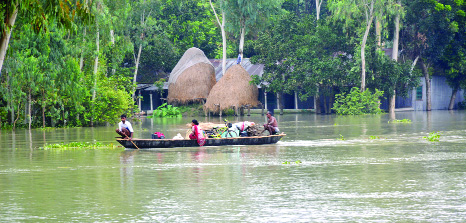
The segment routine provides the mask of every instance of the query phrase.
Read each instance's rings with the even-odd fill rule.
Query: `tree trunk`
[[[422,59],[420,61],[421,68],[425,78],[426,90],[426,111],[431,111],[431,82],[430,77],[427,66],[426,65]]]
[[[13,125],[13,130],[15,130],[17,121],[18,121],[19,117],[21,113],[20,110],[21,112],[21,103],[18,103],[18,107],[16,117],[14,120]]]
[[[14,123],[15,117],[15,110],[14,105],[11,105],[11,110],[10,108],[11,114],[11,118],[10,116],[11,120],[11,124],[14,125],[15,121]]]
[[[84,57],[83,59],[84,55],[85,41],[86,32],[86,28],[84,28],[83,33],[83,44],[81,49],[80,64],[80,71],[82,71],[83,67]]]
[[[453,110],[456,98],[456,95],[459,89],[459,86],[455,86],[455,88],[453,89],[449,105],[448,110]]]
[[[114,31],[112,30],[110,30],[111,39],[112,47],[113,49],[115,46],[115,42]],[[115,61],[112,61],[112,76],[115,75],[116,70],[115,67]]]
[[[389,113],[390,115],[394,115],[395,113],[395,108],[396,96],[396,92],[397,91],[393,90],[393,94],[394,95],[390,96],[389,103]]]
[[[8,46],[11,34],[18,12],[18,7],[16,4],[15,10],[5,18],[6,27],[4,27],[5,29],[4,28],[5,31],[1,37],[0,42],[0,71],[1,71],[3,66],[3,62],[4,62]]]
[[[332,93],[331,94],[329,98],[329,105],[328,114],[331,114],[332,112],[333,105],[335,96],[334,92]]]
[[[43,124],[43,128],[45,128],[45,105],[42,105],[42,114]]]
[[[328,101],[327,96],[324,95],[323,100],[324,104],[323,102],[324,106],[324,111],[321,113],[327,114],[328,112]]]
[[[399,40],[400,20],[400,13],[397,13],[395,20],[395,29],[393,41],[392,58],[393,60],[397,61],[398,59],[398,50]],[[389,101],[389,113],[393,115],[395,114],[395,110],[396,94],[396,90],[397,89],[393,90],[393,94],[391,97]],[[400,3],[402,2],[398,1],[399,4],[402,4]]]
[[[399,39],[400,23],[400,13],[397,13],[396,17],[395,18],[395,31],[393,39],[393,46],[392,55],[392,59],[396,61],[398,60]],[[400,0],[399,2],[398,0],[398,4],[401,4]]]
[[[376,18],[376,24],[375,24],[377,45],[380,50],[382,48],[381,43],[381,27],[380,16],[379,16],[377,17]]]
[[[243,26],[241,28],[240,45],[239,43],[239,52],[241,60],[240,64],[242,64],[243,58],[244,58],[243,55],[244,44],[245,32],[245,27],[243,23]]]
[[[96,96],[96,89],[95,91],[97,84],[97,77],[99,54],[99,37],[100,33],[99,32],[99,28],[97,24],[96,41],[96,53],[94,67],[94,86],[92,96],[92,100],[94,103]],[[91,126],[93,126],[94,122],[93,124],[94,119],[92,114],[91,117]],[[94,108],[91,109],[94,110]]]
[[[135,86],[136,82],[138,69],[140,58],[141,53],[142,49],[142,44],[140,44],[139,47],[138,54],[135,62],[135,66],[136,64],[133,78],[133,83]],[[135,99],[135,95],[136,91],[134,89],[132,97],[133,97],[134,101]]]
[[[365,56],[365,48],[368,36],[371,26],[373,18],[373,9],[374,1],[371,2],[369,17],[367,22],[366,20],[366,24],[367,24],[365,32],[361,46],[361,63],[362,61],[361,70],[361,92],[365,91],[365,63],[366,65]]]
[[[413,62],[411,66],[410,73],[410,75],[412,75],[412,71],[413,71],[416,65],[419,58],[419,56],[417,56]]]
[[[316,17],[317,15],[316,19],[318,20],[320,19],[320,15],[321,5],[323,1],[324,0],[315,0],[316,2]]]
[[[213,10],[219,26],[220,26],[222,38],[222,47],[223,51],[222,66],[222,76],[225,74],[226,70],[226,41],[225,22],[225,12],[226,11],[222,10],[222,22],[220,22],[220,21],[211,0],[209,0],[211,6]]]
[[[225,25],[225,12],[222,12],[222,22],[221,26],[222,42],[222,52],[223,50],[222,57],[222,76],[225,75],[226,70],[226,66],[227,48],[226,36]]]
[[[319,92],[319,85],[317,85],[317,89],[315,97],[315,106],[314,104],[315,109],[315,113],[317,114],[321,114],[321,107],[320,103],[321,104]]]
[[[285,114],[284,113],[283,98],[283,93],[280,93],[278,94],[279,98],[280,114],[281,115]]]
[[[32,105],[31,107],[32,102],[31,91],[33,90],[29,89],[28,94],[28,120],[29,118],[28,123],[28,129],[31,130],[31,125],[32,119],[31,114],[32,116],[31,112],[31,109]]]

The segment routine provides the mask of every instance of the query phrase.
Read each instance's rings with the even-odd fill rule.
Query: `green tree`
[[[31,23],[34,30],[39,31],[47,29],[47,24],[55,22],[60,25],[67,28],[71,28],[75,15],[85,18],[91,17],[89,3],[81,3],[77,0],[7,0],[0,3],[0,15],[2,15],[3,21],[0,25],[0,71],[2,70],[3,64],[9,43],[11,34],[16,21],[17,17],[23,18]]]
[[[280,7],[284,0],[225,0],[224,8],[226,15],[228,21],[226,25],[227,29],[231,30],[231,32],[235,32],[239,31],[240,35],[239,44],[239,54],[243,59],[244,44],[245,36],[250,30],[255,29],[263,28],[267,23],[271,15],[277,14]]]
[[[440,67],[445,70],[446,77],[449,84],[453,89],[448,109],[451,110],[454,108],[454,104],[456,97],[457,92],[462,88],[466,90],[466,44],[465,40],[466,36],[466,2],[457,1],[454,9],[451,10],[456,11],[453,22],[452,21],[451,26],[454,30],[458,30],[454,34],[454,36],[449,44],[446,48],[441,58],[440,63]]]
[[[443,4],[433,0],[426,1],[422,0],[406,1],[402,4],[406,10],[406,16],[402,33],[403,40],[403,47],[408,55],[418,61],[425,79],[426,85],[426,99],[427,105],[426,110],[430,111],[432,106],[431,103],[431,68],[438,63],[444,51],[452,39],[454,34],[457,30],[457,24],[454,20],[456,10],[452,10],[452,5],[456,4],[455,2],[461,3],[462,1],[447,0],[448,4]]]
[[[366,60],[365,51],[366,45],[373,21],[375,17],[381,17],[384,11],[391,11],[392,6],[394,4],[392,0],[329,0],[329,9],[333,12],[332,16],[337,20],[344,20],[347,25],[352,23],[356,23],[359,28],[356,28],[363,30],[360,45],[361,74],[361,91],[364,91],[366,87]]]

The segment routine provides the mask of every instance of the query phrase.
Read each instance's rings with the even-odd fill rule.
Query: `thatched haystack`
[[[204,107],[205,111],[210,111],[217,114],[224,110],[229,108],[233,108],[238,109],[244,106],[254,107],[259,105],[260,103],[258,100],[258,87],[249,83],[252,79],[246,70],[240,65],[234,65],[228,69],[223,77],[219,81],[211,90]]]
[[[202,50],[193,47],[187,50],[174,68],[170,75],[168,83],[168,94],[167,99],[169,103],[185,104],[191,102],[203,100],[200,98],[207,98],[210,91],[216,82],[215,71],[213,66],[205,55]]]

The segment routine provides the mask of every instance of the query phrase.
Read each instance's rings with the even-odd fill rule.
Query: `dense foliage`
[[[362,92],[358,88],[354,87],[348,94],[343,93],[341,94],[337,94],[333,109],[335,110],[337,114],[342,115],[349,115],[372,114],[378,114],[383,111],[379,108],[380,103],[379,98],[383,96],[383,92],[376,89],[374,93],[369,90]]]
[[[170,105],[169,105],[166,103],[165,103],[161,105],[154,111],[152,118],[163,117],[181,117],[182,115],[182,114],[181,110],[177,107]]]
[[[117,122],[120,114],[126,113],[130,116],[138,110],[134,103],[136,86],[140,83],[156,84],[159,89],[183,53],[191,47],[201,48],[208,58],[222,59],[224,44],[228,58],[235,58],[240,54],[264,65],[264,75],[254,77],[254,82],[262,85],[267,92],[297,94],[303,99],[316,97],[316,111],[320,112],[320,104],[324,105],[323,112],[337,111],[340,107],[332,108],[335,95],[345,93],[354,94],[351,88],[361,86],[361,91],[378,89],[386,93],[383,97],[405,96],[417,83],[421,74],[429,81],[432,75],[445,75],[454,92],[466,87],[465,57],[466,5],[465,0],[368,0],[360,1],[326,0],[210,0],[102,0],[88,1],[66,0],[8,0],[0,2],[0,14],[3,18],[0,29],[0,127],[90,126]],[[396,56],[389,56],[394,45],[400,48]],[[224,21],[226,33],[221,32],[220,21]]]

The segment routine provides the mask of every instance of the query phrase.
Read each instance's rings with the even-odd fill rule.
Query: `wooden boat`
[[[160,148],[185,147],[199,147],[196,140],[186,139],[132,139],[131,141],[127,139],[116,139],[123,147],[131,149],[136,149],[136,145],[139,149]],[[260,136],[243,137],[225,138],[207,138],[204,146],[212,146],[235,145],[252,145],[273,144],[278,142],[282,137],[286,136],[286,134],[282,133],[278,135]]]

